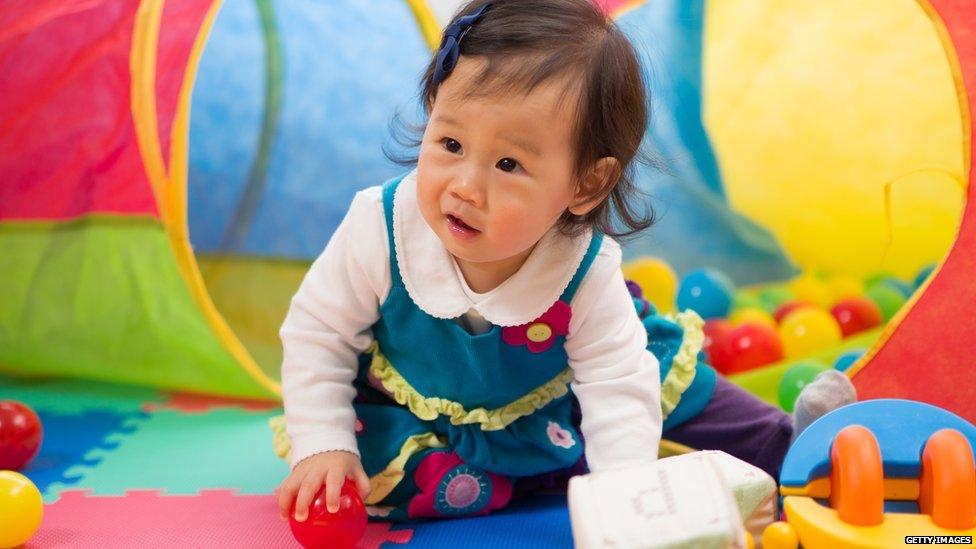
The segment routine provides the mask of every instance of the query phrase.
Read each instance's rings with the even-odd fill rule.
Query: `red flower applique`
[[[502,331],[502,337],[505,342],[512,346],[526,345],[529,351],[535,353],[540,353],[549,349],[553,345],[556,335],[568,335],[568,328],[571,317],[571,309],[569,305],[558,299],[549,310],[533,321],[519,326],[505,327]]]

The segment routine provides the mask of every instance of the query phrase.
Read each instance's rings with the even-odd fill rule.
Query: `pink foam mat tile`
[[[166,495],[150,490],[128,491],[125,496],[94,496],[87,491],[67,490],[56,503],[47,505],[40,529],[24,547],[30,549],[56,548],[60,549],[149,548],[300,548],[291,534],[288,524],[280,519],[276,501],[272,495],[238,495],[228,490],[205,490],[196,495]],[[408,529],[392,530],[390,523],[371,523],[358,547],[362,549],[376,549],[385,543],[402,544],[410,541],[413,531]]]
[[[271,411],[281,407],[280,403],[267,401],[224,397],[200,395],[191,393],[174,392],[164,395],[162,402],[148,402],[143,407],[144,411],[149,412],[160,410],[176,410],[186,413],[205,413],[213,409],[226,408],[237,408],[245,410],[258,412]]]

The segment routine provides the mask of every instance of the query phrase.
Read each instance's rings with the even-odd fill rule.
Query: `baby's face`
[[[480,61],[462,57],[448,79],[440,86],[421,145],[418,166],[418,201],[425,220],[455,258],[472,263],[508,265],[519,259],[524,260],[531,248],[556,222],[574,198],[573,95],[559,103],[561,86],[547,83],[538,87],[527,97],[521,94],[464,99],[459,95],[480,67]],[[456,218],[471,228],[459,226]]]

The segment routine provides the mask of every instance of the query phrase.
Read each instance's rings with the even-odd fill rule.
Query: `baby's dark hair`
[[[573,173],[578,182],[601,157],[615,157],[621,165],[603,189],[593,190],[604,200],[587,214],[579,216],[566,211],[557,222],[560,231],[567,236],[576,236],[589,227],[614,237],[630,237],[654,224],[654,210],[645,199],[646,215],[635,212],[633,203],[645,194],[632,182],[633,162],[650,161],[640,150],[648,116],[643,76],[635,50],[623,33],[590,0],[471,0],[456,13],[450,24],[490,3],[490,8],[463,36],[460,45],[461,56],[483,58],[486,62],[465,93],[466,98],[501,93],[529,93],[541,84],[558,79],[564,85],[563,96],[578,89],[575,129],[576,166]],[[420,98],[428,112],[440,86],[434,82],[436,51],[421,80]],[[413,138],[397,138],[402,145],[419,146],[425,126],[406,125],[398,115],[393,122],[396,136],[396,126],[408,126]],[[388,152],[390,158],[402,164],[416,164],[417,158],[397,158]],[[625,227],[621,232],[614,229],[614,214]]]

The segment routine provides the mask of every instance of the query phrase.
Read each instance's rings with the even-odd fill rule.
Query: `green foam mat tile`
[[[286,462],[276,457],[272,449],[272,434],[268,424],[268,419],[281,413],[280,408],[271,412],[252,413],[236,409],[218,409],[205,414],[189,414],[163,410],[151,413],[133,434],[109,437],[109,441],[117,443],[115,449],[95,449],[84,457],[89,462],[98,462],[94,466],[82,465],[69,469],[66,474],[80,478],[68,487],[53,487],[53,492],[62,489],[89,489],[97,495],[120,495],[131,489],[152,489],[175,495],[194,494],[203,489],[229,489],[241,494],[270,494],[290,471]]]
[[[62,414],[79,414],[95,410],[104,410],[120,414],[132,414],[140,412],[147,403],[165,401],[165,394],[154,389],[84,380],[58,379],[31,379],[0,376],[0,400],[17,400],[27,404],[36,410]]]

